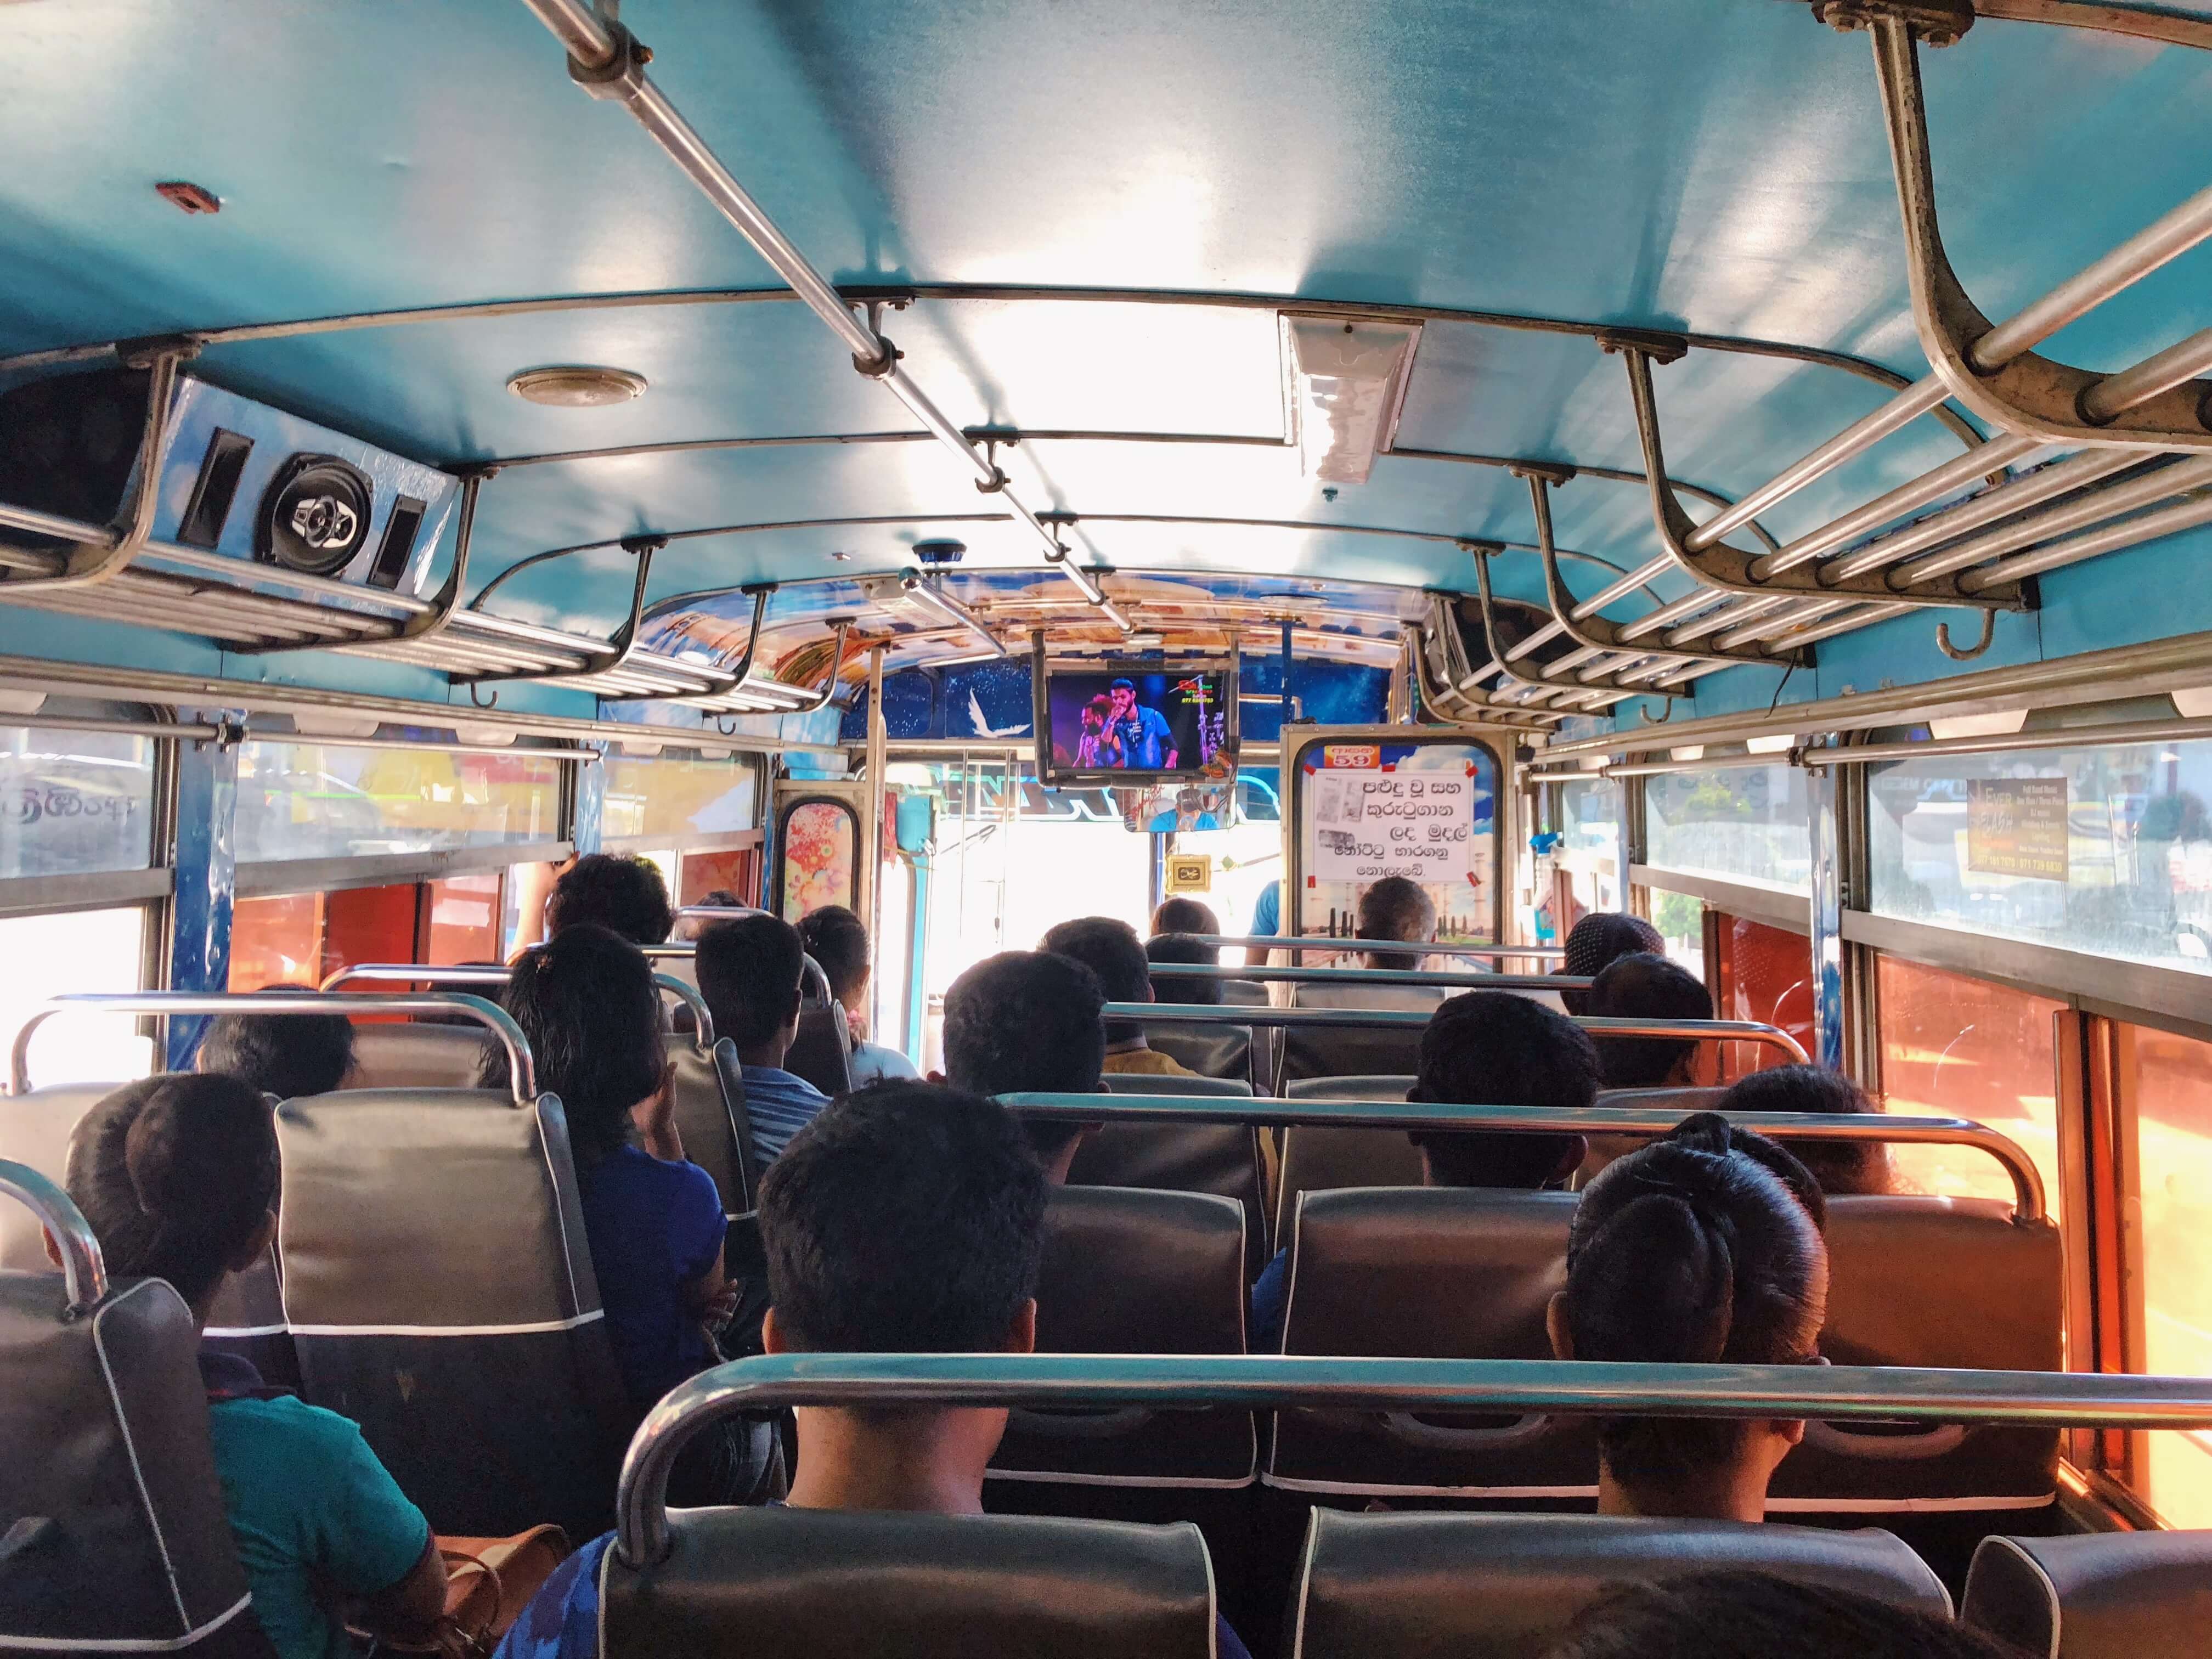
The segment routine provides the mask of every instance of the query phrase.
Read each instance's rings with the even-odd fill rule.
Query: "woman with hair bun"
[[[1649,1364],[1823,1364],[1818,1351],[1828,1286],[1825,1202],[1817,1182],[1786,1150],[1710,1112],[1687,1118],[1666,1137],[1608,1166],[1585,1191],[1568,1239],[1566,1288],[1552,1300],[1547,1318],[1554,1351],[1561,1358]],[[1613,1418],[1601,1423],[1600,1514],[1760,1521],[1773,1469],[1803,1436],[1802,1421]]]

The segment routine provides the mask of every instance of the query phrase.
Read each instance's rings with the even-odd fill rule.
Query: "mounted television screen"
[[[1095,666],[1046,668],[1039,722],[1042,771],[1048,779],[1100,778],[1122,781],[1150,777],[1194,777],[1233,765],[1237,743],[1233,672],[1224,665],[1168,667],[1157,663],[1105,663]]]

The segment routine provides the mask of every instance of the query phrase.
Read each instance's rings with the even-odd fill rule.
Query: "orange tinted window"
[[[434,964],[501,961],[501,877],[497,872],[455,877],[428,884],[428,912],[423,961]]]
[[[1882,955],[1877,969],[1883,1105],[1893,1114],[1966,1116],[1998,1130],[2025,1146],[2042,1175],[2052,1217],[2060,1212],[2053,1018],[2065,1005],[2013,989]],[[2011,1180],[1993,1159],[1968,1147],[1893,1147],[1894,1164],[1907,1190],[2012,1200]]]
[[[743,848],[720,851],[687,851],[681,857],[681,904],[702,905],[709,893],[724,890],[736,896],[741,903],[750,903],[758,881],[758,849]]]
[[[1785,929],[1723,915],[1718,919],[1719,963],[1707,979],[1714,989],[1717,1018],[1753,1021],[1778,1026],[1796,1038],[1808,1055],[1815,1054],[1809,942],[1805,937]],[[1729,1043],[1727,1079],[1791,1061],[1786,1051],[1769,1044]]]
[[[233,991],[252,991],[271,984],[317,985],[320,982],[325,894],[307,893],[237,900],[234,908],[228,988]]]

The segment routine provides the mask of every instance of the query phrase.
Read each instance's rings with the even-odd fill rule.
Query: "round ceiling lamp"
[[[569,408],[611,407],[641,397],[648,384],[645,377],[631,371],[599,366],[563,365],[533,368],[514,374],[507,384],[509,390],[525,400],[543,406]]]

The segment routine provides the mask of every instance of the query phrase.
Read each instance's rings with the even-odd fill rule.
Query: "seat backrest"
[[[441,1533],[501,1536],[549,1520],[584,1538],[606,1527],[616,1461],[630,1425],[606,1336],[561,1110],[553,1097],[519,1108],[504,1091],[356,1091],[288,1102],[278,1113],[283,1176],[278,1247],[285,1300],[307,1399],[356,1419],[371,1447]]]
[[[1109,1122],[1083,1140],[1073,1160],[1067,1184],[1212,1194],[1236,1200],[1244,1207],[1247,1278],[1257,1277],[1268,1255],[1259,1128],[1248,1125],[1206,1123],[1173,1124]]]
[[[1950,1616],[1950,1599],[1935,1573],[1897,1537],[1882,1531],[1838,1532],[1779,1525],[1560,1516],[1346,1513],[1320,1508],[1313,1513],[1295,1600],[1297,1625],[1291,1651],[1302,1659],[1538,1659],[1588,1603],[1613,1584],[1656,1581],[1698,1571],[1753,1570],[1806,1584],[1856,1591],[1940,1618]]]
[[[1830,1291],[1821,1352],[1834,1364],[2054,1371],[2063,1370],[2063,1267],[2059,1232],[2051,1224],[2016,1224],[2007,1203],[1918,1196],[1839,1196],[1829,1200]],[[1772,1511],[1825,1510],[1842,1498],[1854,1511],[2035,1509],[2054,1501],[2060,1433],[2057,1427],[1916,1425],[1911,1429],[1814,1423],[1778,1472],[1769,1496]]]
[[[1248,1098],[1253,1095],[1251,1085],[1243,1079],[1203,1075],[1109,1073],[1102,1079],[1108,1092],[1138,1094]]]
[[[1192,1022],[1164,1022],[1146,1025],[1146,1038],[1151,1047],[1170,1056],[1184,1066],[1209,1079],[1243,1080],[1250,1092],[1253,1032],[1250,1027]]]
[[[1608,1106],[1678,1111],[1686,1116],[1701,1111],[1715,1109],[1728,1090],[1719,1087],[1677,1085],[1674,1086],[1636,1089],[1600,1090],[1594,1103]]]
[[[753,1210],[754,1166],[749,1121],[744,1109],[742,1071],[732,1042],[720,1039],[711,1053],[701,1053],[692,1041],[682,1037],[670,1043],[670,1060],[675,1069],[675,1121],[686,1157],[713,1177],[726,1214],[740,1214]]]
[[[657,1659],[679,1654],[702,1659],[752,1659],[762,1654],[805,1654],[821,1659],[896,1654],[902,1659],[966,1659],[1000,1653],[1035,1659],[1213,1659],[1216,1611],[1211,1565],[1198,1528],[1001,1516],[964,1516],[854,1511],[726,1508],[681,1510],[669,1515],[672,1551],[659,1565],[635,1570],[609,1553],[602,1602],[603,1659]]]
[[[1253,980],[1230,979],[1218,981],[1221,1002],[1237,1006],[1268,1006],[1269,998],[1266,983]]]
[[[88,1318],[64,1318],[67,1297],[60,1273],[0,1272],[0,1530],[11,1546],[0,1559],[0,1650],[27,1645],[50,1651],[153,1651],[272,1659],[275,1653],[251,1610],[248,1584],[227,1523],[213,1455],[191,1313],[167,1284],[152,1279],[118,1281]]]
[[[1287,1236],[1300,1192],[1350,1187],[1419,1185],[1424,1173],[1419,1152],[1402,1131],[1294,1125],[1284,1130],[1280,1178],[1276,1200],[1275,1230],[1279,1237]],[[1285,1094],[1291,1099],[1355,1100],[1405,1098],[1416,1079],[1409,1073],[1303,1079],[1287,1085]]]
[[[1037,1350],[1054,1353],[1242,1354],[1245,1349],[1245,1216],[1241,1206],[1212,1194],[1095,1187],[1067,1187],[1048,1195],[1037,1298]],[[995,1480],[1103,1486],[1228,1487],[1250,1485],[1256,1473],[1256,1430],[1249,1411],[1154,1411],[1135,1409],[1073,1412],[1015,1411],[990,1473]]]
[[[1553,1357],[1544,1317],[1550,1297],[1565,1286],[1564,1249],[1577,1202],[1573,1194],[1412,1187],[1307,1192],[1293,1214],[1283,1352],[1299,1355],[1543,1359]],[[1289,1491],[1343,1495],[1569,1498],[1595,1495],[1595,1434],[1588,1419],[1295,1411],[1279,1413],[1266,1484]]]
[[[1282,1028],[1278,1081],[1285,1087],[1301,1079],[1360,1074],[1413,1073],[1417,1070],[1421,1029],[1306,1028]],[[1380,1009],[1431,1012],[1452,993],[1442,987],[1348,984],[1295,984],[1291,988],[1290,1006],[1294,1008]]]
[[[797,1036],[784,1057],[783,1068],[805,1079],[826,1096],[833,1097],[852,1091],[850,1030],[843,1006],[833,1000],[823,1004],[807,1003],[800,1012]]]
[[[1960,1613],[1964,1621],[2018,1645],[2029,1654],[2057,1659],[2204,1659],[2212,1653],[2212,1531],[2147,1531],[2053,1537],[1992,1537],[1984,1540],[1973,1557]]]
[[[354,1068],[346,1086],[351,1089],[474,1089],[485,1058],[495,1044],[489,1030],[476,1024],[380,1021],[356,1023],[354,1034]]]

